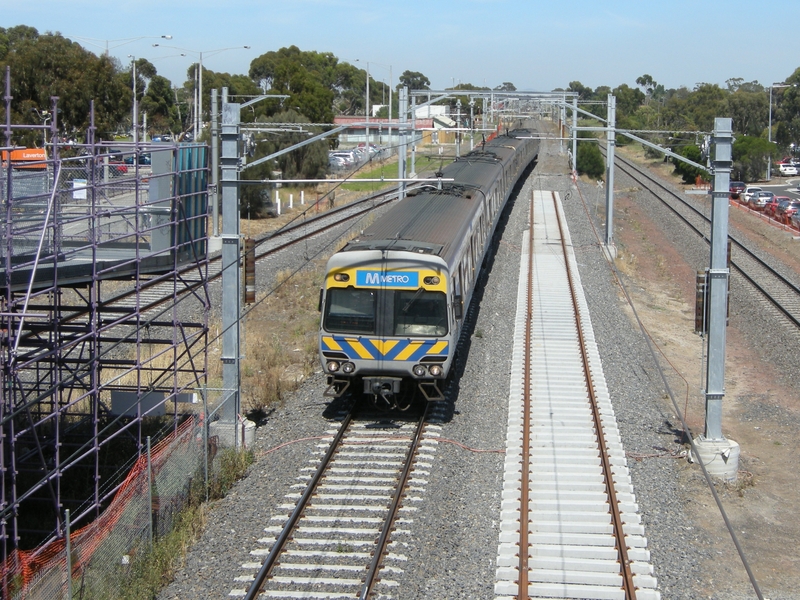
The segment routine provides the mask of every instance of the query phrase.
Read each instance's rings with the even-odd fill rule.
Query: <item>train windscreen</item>
[[[426,291],[421,288],[415,291],[395,291],[393,329],[394,335],[435,336],[441,336],[447,334],[447,304],[446,295],[441,292]]]
[[[377,294],[375,290],[369,290],[350,288],[330,288],[328,292],[324,325],[325,330],[332,332],[372,334],[376,334],[376,302]]]

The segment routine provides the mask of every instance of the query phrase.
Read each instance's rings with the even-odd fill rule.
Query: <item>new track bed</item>
[[[560,598],[659,599],[624,453],[579,281],[568,232],[563,228],[560,201],[555,193],[535,191],[531,203],[531,225],[523,243],[515,334],[500,539],[495,590],[497,599]]]

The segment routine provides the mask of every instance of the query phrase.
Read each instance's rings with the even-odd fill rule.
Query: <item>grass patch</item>
[[[348,183],[342,184],[341,189],[350,191],[361,192],[369,192],[396,186],[396,183],[365,182],[360,183],[355,180],[362,179],[393,178],[397,178],[397,158],[392,160],[380,161],[378,163],[372,162],[368,163],[357,172],[351,179],[352,183]]]
[[[209,510],[202,475],[194,479],[186,505],[176,517],[171,531],[156,540],[152,546],[132,556],[130,564],[124,567],[120,566],[119,577],[101,578],[102,590],[93,590],[88,586],[82,590],[80,578],[73,583],[73,589],[78,591],[78,596],[87,600],[107,598],[110,590],[108,584],[109,579],[118,582],[115,597],[120,600],[152,600],[165,585],[172,581],[189,548],[200,536],[207,522]],[[213,500],[224,497],[236,481],[243,478],[254,459],[252,451],[240,451],[225,448],[217,457],[219,467],[209,483],[208,496]]]
[[[317,361],[318,299],[324,271],[324,262],[320,261],[294,275],[288,272],[279,272],[269,291],[258,295],[256,304],[246,315],[244,328],[245,357],[242,363],[241,397],[243,411],[258,421],[258,415],[267,413],[272,406],[282,403],[284,396],[295,389],[312,370]]]
[[[382,161],[374,166],[370,167],[371,163],[354,175],[353,180],[363,179],[390,178],[398,178],[397,165],[398,160],[396,157],[390,160]],[[436,171],[453,161],[452,157],[442,157],[436,154],[425,154],[417,153],[414,166],[417,173]],[[341,189],[349,191],[364,192],[376,191],[390,187],[396,187],[397,183],[362,182],[364,183],[353,182],[342,184]],[[411,168],[409,156],[407,168]]]

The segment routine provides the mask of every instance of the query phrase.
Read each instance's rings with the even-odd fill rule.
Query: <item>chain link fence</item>
[[[84,158],[62,160],[57,178],[52,163],[37,169],[10,169],[10,186],[0,188],[0,200],[5,206],[7,194],[12,196],[11,238],[7,240],[5,230],[0,231],[0,256],[5,256],[8,248],[17,262],[36,252],[43,256],[49,256],[57,245],[60,252],[77,253],[94,246],[117,244],[139,245],[148,251],[153,226],[157,224],[154,215],[163,212],[163,207],[152,205],[149,198],[151,175],[149,166],[136,168],[123,162],[101,162],[91,167]]]
[[[145,560],[154,542],[171,531],[180,512],[190,504],[207,500],[209,491],[223,474],[219,440],[209,434],[209,426],[223,408],[224,402],[220,402],[212,409],[208,406],[210,398],[206,397],[203,406],[197,413],[188,415],[178,427],[152,447],[148,437],[148,446],[135,463],[109,505],[97,519],[75,531],[69,531],[68,516],[65,535],[30,551],[14,551],[2,567],[3,597],[13,600],[96,599],[117,598],[134,575],[136,566]],[[221,390],[213,393],[222,398]]]

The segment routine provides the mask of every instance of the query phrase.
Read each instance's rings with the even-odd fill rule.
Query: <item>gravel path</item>
[[[410,558],[402,574],[392,577],[400,583],[394,598],[493,598],[504,454],[474,450],[503,450],[505,443],[507,401],[520,245],[527,218],[531,188],[560,192],[566,212],[608,384],[626,451],[638,454],[652,454],[655,448],[678,449],[674,415],[664,407],[662,384],[646,346],[623,309],[614,280],[591,227],[582,201],[567,175],[566,158],[554,150],[542,150],[540,162],[510,208],[486,283],[478,294],[473,329],[461,350],[467,353],[458,385],[448,395],[453,403],[442,421],[442,437],[466,445],[470,450],[448,443],[441,443],[418,511],[414,514],[409,545],[402,551]],[[161,591],[160,599],[228,596],[240,564],[251,561],[249,554],[268,519],[281,511],[276,508],[312,457],[315,439],[330,427],[329,408],[322,395],[324,380],[318,373],[272,413],[257,435],[257,459],[247,478],[240,482],[228,497],[216,503],[202,538],[189,553],[174,582]],[[628,461],[663,598],[708,598],[696,591],[702,575],[697,566],[707,557],[700,531],[687,525],[677,460],[649,459]],[[584,185],[583,194],[590,207],[602,199],[603,190]],[[294,440],[302,440],[271,452],[267,450]]]

